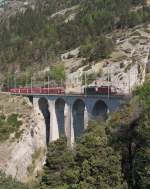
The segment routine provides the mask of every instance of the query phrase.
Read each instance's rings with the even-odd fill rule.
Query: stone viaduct
[[[38,122],[44,126],[44,131],[42,127],[42,129],[45,134],[45,144],[57,140],[61,136],[65,135],[67,137],[68,145],[72,147],[77,137],[81,135],[87,127],[89,119],[98,119],[107,120],[108,114],[112,112],[117,110],[120,106],[122,104],[126,101],[123,97],[119,96],[113,96],[108,98],[108,96],[95,96],[73,95],[60,95],[30,94],[26,94],[22,96],[28,96],[33,105],[35,117],[38,117]]]

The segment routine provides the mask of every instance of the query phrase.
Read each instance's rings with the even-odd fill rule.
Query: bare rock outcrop
[[[80,48],[73,50],[62,55],[62,60],[66,66],[67,70],[67,82],[69,85],[70,91],[81,91],[82,85],[82,80],[85,74],[90,77],[92,74],[97,76],[93,82],[86,81],[91,85],[95,85],[95,80],[98,86],[105,85],[110,85],[116,88],[117,92],[123,94],[128,94],[137,86],[142,84],[145,80],[145,76],[148,63],[149,65],[150,45],[150,25],[142,25],[131,29],[121,31],[121,30],[114,31],[113,33],[107,36],[114,39],[115,43],[115,48],[113,52],[108,59],[90,62],[86,62],[83,58],[78,57],[79,50]],[[109,76],[109,81],[107,80]]]
[[[27,98],[17,97],[12,97],[9,95],[0,95],[0,105],[3,104],[3,108],[1,111],[6,115],[13,113],[19,113],[22,124],[20,128],[21,136],[18,138],[15,137],[15,133],[10,134],[10,139],[0,144],[0,170],[5,172],[7,176],[10,175],[18,180],[22,182],[28,182],[34,179],[38,173],[42,168],[45,161],[46,153],[45,155],[46,150],[45,133],[45,125],[42,124],[44,118],[43,118],[38,109],[38,107],[33,108],[31,103],[29,102]]]

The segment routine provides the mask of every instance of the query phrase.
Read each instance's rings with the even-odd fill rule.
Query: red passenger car
[[[18,94],[63,94],[65,93],[65,89],[62,87],[58,87],[54,88],[56,87],[50,88],[36,87],[30,88],[32,87],[22,87],[18,88],[12,88],[8,91],[11,93]]]

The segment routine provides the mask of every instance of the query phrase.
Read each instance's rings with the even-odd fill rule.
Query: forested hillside
[[[89,59],[89,61],[95,60],[107,57],[112,50],[113,39],[106,40],[103,35],[117,29],[129,28],[141,23],[149,22],[150,8],[146,6],[146,1],[142,0],[91,0],[63,0],[59,1],[55,0],[45,0],[43,1],[37,1],[35,8],[30,7],[25,10],[25,12],[19,12],[15,15],[3,21],[0,25],[0,72],[5,71],[5,76],[9,75],[9,77],[17,71],[26,71],[33,65],[35,67],[44,66],[48,63],[50,65],[58,60],[60,54],[68,50],[81,46],[81,50],[80,55]],[[50,16],[63,9],[72,7],[73,6],[77,6],[73,10],[74,18],[66,22],[65,19],[68,18],[68,12],[60,16]],[[100,41],[97,43],[94,41]],[[100,49],[101,53],[98,53]]]

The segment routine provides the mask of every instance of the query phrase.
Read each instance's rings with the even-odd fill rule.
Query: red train
[[[115,95],[117,92],[115,89],[110,86],[111,87],[105,86],[101,86],[99,87],[95,86],[91,86],[89,87],[85,87],[84,90],[84,94],[91,95],[105,95],[110,94],[111,95]]]
[[[9,89],[9,91],[10,93],[21,94],[19,93],[24,94],[32,94],[30,93],[35,94],[63,94],[65,93],[65,89],[62,87],[49,88],[37,87],[32,87],[34,88],[28,87],[21,87],[17,88],[13,88]]]
[[[63,87],[52,87],[48,88],[40,87],[32,87],[34,88],[28,87],[21,87],[17,88],[12,88],[8,90],[10,93],[15,94],[65,94],[65,88]],[[89,87],[85,87],[84,90],[84,94],[89,95],[106,95],[108,94],[113,95],[117,94],[117,91],[113,88],[110,86],[111,87],[105,86],[101,86],[99,87],[95,86],[91,86]]]

